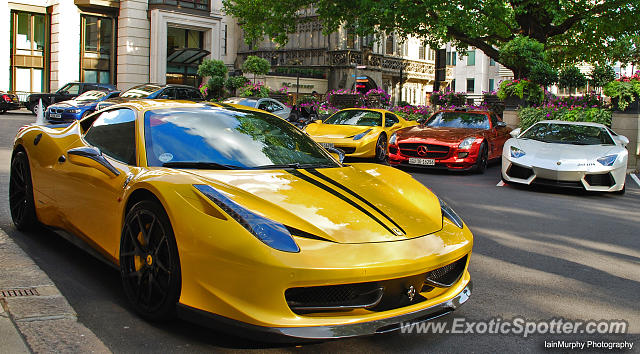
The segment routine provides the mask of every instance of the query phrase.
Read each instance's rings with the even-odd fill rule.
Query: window
[[[135,128],[135,113],[129,109],[119,109],[103,112],[95,121],[89,129],[84,138],[86,142],[95,147],[99,148],[103,154],[122,162],[131,165],[136,165]]]
[[[59,91],[64,91],[72,95],[78,95],[80,92],[80,85],[76,83],[70,83],[66,85],[59,89]]]
[[[489,90],[490,92],[494,91],[495,87],[495,83],[494,79],[489,79]]]
[[[47,89],[46,81],[48,70],[45,58],[45,50],[47,46],[47,38],[49,33],[47,17],[43,14],[13,11],[11,14],[11,40],[10,44],[11,50],[11,65],[10,69],[11,81],[11,90],[27,92],[41,92]]]
[[[422,45],[419,48],[418,58],[423,60],[425,59],[425,55],[426,47]]]
[[[491,58],[490,59],[489,65],[491,66],[495,66],[496,64],[496,63],[495,59]]]
[[[467,65],[470,66],[474,66],[475,64],[475,50],[470,50],[472,51],[467,51]]]
[[[395,54],[394,53],[394,39],[393,35],[388,35],[386,41],[386,46],[385,50],[386,54],[391,55]]]
[[[435,59],[436,51],[432,49],[429,49],[428,54],[428,60],[431,61],[435,61]]]
[[[223,33],[223,37],[222,42],[223,40],[222,51],[222,55],[226,56],[227,54],[227,47],[228,35],[227,33],[228,29],[228,25],[225,24],[224,26]]]
[[[347,29],[346,36],[346,48],[349,49],[355,49],[356,36],[354,30],[352,29]]]
[[[82,24],[81,39],[81,60],[82,74],[81,80],[86,82],[101,83],[112,83],[113,73],[115,69],[111,54],[115,52],[114,43],[114,21],[112,18],[95,16],[83,15],[81,19]]]
[[[206,11],[210,10],[209,4],[209,0],[148,0],[149,5],[165,5],[176,6],[187,9],[193,9]]]
[[[166,83],[171,84],[184,84],[196,87],[200,81],[197,75],[197,69],[204,56],[199,49],[204,47],[204,32],[200,31],[174,27],[167,27],[167,60]],[[199,57],[196,55],[203,55]],[[197,59],[190,59],[193,57]]]
[[[452,63],[451,65],[455,66],[457,61],[457,55],[455,51],[453,51],[452,53],[451,51],[452,57],[451,56]]]
[[[475,79],[471,78],[467,78],[466,83],[467,81],[467,85],[466,92],[469,93],[474,93],[475,91]]]
[[[456,91],[456,81],[454,78],[451,82],[450,86],[449,86],[451,91],[455,91],[454,92]]]
[[[398,117],[393,114],[387,113],[385,115],[386,119],[385,120],[385,127],[390,127],[394,125],[395,124],[399,123],[399,121]]]

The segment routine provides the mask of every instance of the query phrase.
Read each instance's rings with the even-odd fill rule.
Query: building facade
[[[7,68],[0,72],[0,89],[26,94],[32,92],[47,92],[58,88],[71,81],[111,83],[123,91],[136,85],[151,82],[162,84],[169,83],[200,84],[196,74],[198,64],[205,58],[221,59],[232,68],[234,62],[237,42],[229,39],[234,37],[235,24],[222,14],[220,0],[0,0],[0,10],[4,31],[0,31],[1,53],[0,66]]]
[[[488,56],[482,51],[473,47],[466,48],[467,55],[460,57],[460,50],[447,44],[446,61],[448,65],[454,66],[454,78],[447,89],[457,92],[463,92],[467,94],[467,97],[472,98],[479,104],[482,100],[481,98],[484,93],[497,91],[500,82],[506,80],[513,78],[513,73]]]
[[[434,85],[445,87],[453,77],[453,66],[446,67],[442,61],[440,80],[436,83],[436,59],[438,51],[444,54],[444,50],[433,50],[426,46],[417,38],[402,39],[393,33],[381,39],[370,36],[358,36],[345,27],[328,35],[324,35],[321,21],[311,8],[304,13],[295,33],[289,35],[287,44],[282,47],[271,41],[267,40],[249,46],[244,40],[241,29],[237,31],[238,55],[235,68],[239,69],[248,55],[255,55],[268,60],[271,64],[272,72],[264,78],[271,88],[278,89],[286,85],[293,91],[302,93],[323,92],[336,89],[357,89],[363,92],[376,88],[381,88],[388,92],[395,102],[406,101],[412,104],[427,104],[428,94],[433,91]]]

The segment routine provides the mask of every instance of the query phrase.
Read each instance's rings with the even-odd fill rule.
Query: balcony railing
[[[149,5],[164,5],[175,6],[183,8],[187,8],[201,10],[209,11],[209,6],[210,0],[149,0]]]

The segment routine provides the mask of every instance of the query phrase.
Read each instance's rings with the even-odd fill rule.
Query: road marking
[[[640,186],[640,179],[636,175],[632,173],[631,175],[630,173],[631,178],[635,181],[638,186]]]
[[[495,186],[501,187],[505,185],[505,184],[502,180]]]

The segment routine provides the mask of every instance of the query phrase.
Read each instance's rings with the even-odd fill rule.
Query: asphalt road
[[[545,351],[543,343],[556,340],[627,340],[635,343],[633,351],[640,351],[640,194],[638,186],[628,177],[626,195],[598,194],[535,188],[498,187],[500,168],[494,164],[482,175],[441,172],[408,171],[416,178],[448,202],[463,218],[476,236],[470,269],[475,289],[470,301],[445,319],[450,323],[455,317],[474,322],[498,317],[505,320],[520,317],[530,320],[547,320],[558,318],[581,320],[620,319],[629,321],[629,335],[565,335],[539,334],[531,336],[472,334],[392,334],[295,346],[265,344],[223,334],[183,321],[161,324],[145,322],[130,311],[120,284],[119,273],[51,232],[26,234],[16,231],[11,222],[8,207],[8,182],[10,147],[18,127],[34,121],[34,117],[24,112],[0,115],[0,225],[35,261],[52,279],[77,312],[80,320],[114,352],[166,352],[255,351],[375,352],[536,352]]]

